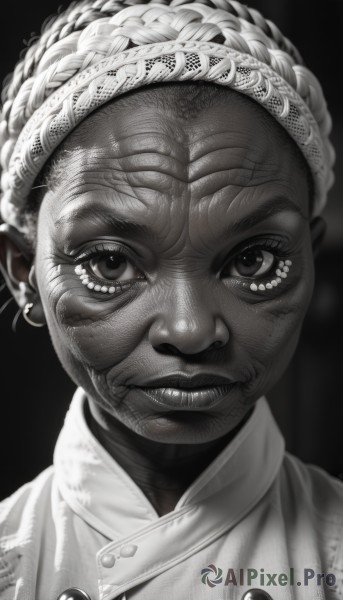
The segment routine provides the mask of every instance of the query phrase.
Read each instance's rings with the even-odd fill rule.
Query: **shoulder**
[[[284,484],[298,496],[301,495],[301,499],[304,504],[312,509],[319,516],[325,517],[331,520],[343,521],[343,482],[336,478],[330,475],[321,468],[314,465],[304,463],[296,457],[286,452],[283,467],[283,472]]]
[[[336,580],[343,587],[343,482],[333,477],[317,466],[306,464],[294,456],[286,453],[278,482],[278,497],[285,522],[287,526],[287,535],[299,545],[311,545],[315,548],[318,555],[318,559],[325,567],[327,572],[335,573]]]
[[[49,467],[30,482],[24,485],[11,495],[0,503],[0,548],[11,546],[11,542],[16,538],[16,544],[19,536],[24,540],[28,532],[34,525],[35,516],[41,515],[45,505],[50,497],[51,483],[53,475],[53,467]]]
[[[31,482],[24,485],[11,495],[0,503],[0,595],[2,600],[13,600],[15,587],[21,583],[20,571],[24,556],[34,543],[35,538],[39,538],[41,528],[44,523],[46,511],[50,505],[51,491],[51,484],[53,473],[53,467],[49,467]]]

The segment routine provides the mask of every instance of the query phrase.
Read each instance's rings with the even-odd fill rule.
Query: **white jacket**
[[[265,399],[261,397],[249,419],[237,435],[185,492],[172,512],[160,517],[137,485],[110,456],[94,437],[87,426],[83,408],[86,400],[83,390],[78,389],[74,397],[56,446],[53,465],[0,504],[0,600],[55,600],[68,587],[78,587],[86,591],[93,600],[111,600],[118,597],[133,600],[240,600],[246,591],[255,588],[266,590],[274,600],[343,600],[343,484],[318,468],[305,465],[284,451],[284,443]]]

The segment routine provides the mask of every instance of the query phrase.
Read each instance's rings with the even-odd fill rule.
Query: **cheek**
[[[76,365],[92,368],[97,371],[105,370],[119,363],[133,351],[144,335],[145,325],[142,317],[145,313],[141,298],[137,294],[137,289],[127,291],[116,298],[94,295],[83,287],[75,274],[73,265],[57,265],[56,257],[50,255],[41,248],[36,260],[38,284],[53,345],[63,365],[71,376],[70,369]]]
[[[291,360],[298,342],[301,329],[313,292],[314,279],[313,264],[310,259],[305,263],[301,273],[275,298],[268,301],[262,301],[253,305],[245,305],[244,310],[235,331],[240,347],[241,357],[245,356],[254,367],[256,373],[260,376],[266,387],[266,380],[272,384],[279,379]]]
[[[66,293],[61,296],[56,304],[53,328],[59,332],[59,337],[63,337],[65,344],[79,361],[88,365],[97,371],[105,370],[118,364],[133,352],[144,336],[145,326],[142,316],[142,307],[132,299],[119,309],[111,300],[90,299],[87,293],[78,292]]]

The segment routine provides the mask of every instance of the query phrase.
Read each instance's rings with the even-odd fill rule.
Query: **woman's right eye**
[[[127,289],[139,280],[145,280],[144,274],[136,267],[134,263],[121,248],[117,250],[95,247],[94,249],[83,255],[78,259],[82,261],[75,268],[75,272],[83,284],[93,291],[113,294]]]
[[[88,263],[89,270],[98,278],[102,280],[108,280],[109,282],[126,281],[139,278],[142,278],[142,274],[138,270],[129,260],[124,254],[113,253],[102,257],[93,257]]]

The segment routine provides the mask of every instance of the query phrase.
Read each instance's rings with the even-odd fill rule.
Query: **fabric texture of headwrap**
[[[303,153],[313,176],[315,191],[313,215],[320,214],[325,204],[328,190],[333,182],[334,151],[329,140],[331,121],[319,82],[303,64],[298,52],[288,39],[283,36],[275,25],[263,18],[260,13],[233,0],[207,0],[203,2],[189,2],[178,0],[142,3],[114,0],[73,3],[68,9],[47,24],[40,38],[30,46],[23,60],[18,64],[10,82],[4,91],[0,135],[2,176],[1,181],[1,216],[4,221],[25,232],[26,226],[22,213],[37,176],[48,159],[65,137],[94,110],[121,94],[150,84],[201,80],[229,87],[248,96],[260,104],[284,127]]]

